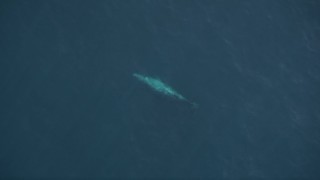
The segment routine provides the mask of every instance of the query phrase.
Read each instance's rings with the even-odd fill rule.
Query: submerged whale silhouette
[[[195,103],[190,101],[176,91],[168,85],[163,82],[159,79],[154,78],[145,76],[140,74],[134,73],[133,76],[142,82],[146,84],[154,90],[167,96],[178,99],[179,100],[184,101],[190,104],[195,108],[199,107],[197,106],[199,105]]]

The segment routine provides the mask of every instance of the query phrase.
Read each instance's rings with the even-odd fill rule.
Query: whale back
[[[145,76],[135,73],[132,75],[137,78],[139,80],[143,82],[156,91],[167,96],[177,98],[177,99],[185,101],[191,104],[195,107],[198,106],[196,103],[191,102],[176,91],[168,85],[163,82],[159,79],[154,78]]]

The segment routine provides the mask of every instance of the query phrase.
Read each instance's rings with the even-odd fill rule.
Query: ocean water
[[[283,1],[255,0],[234,1],[202,0],[149,0],[39,1],[13,1],[5,0],[0,3],[0,171],[0,178],[188,178],[267,178],[298,178],[319,179],[320,153],[320,3],[316,0],[287,0]],[[191,101],[200,105],[195,109],[189,104],[156,92],[133,77],[133,72],[159,78]]]

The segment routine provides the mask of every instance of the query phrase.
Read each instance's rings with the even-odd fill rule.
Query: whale
[[[152,89],[157,92],[166,96],[186,102],[192,105],[194,109],[195,108],[198,108],[198,104],[189,100],[175,90],[171,87],[165,83],[160,80],[160,79],[147,76],[136,73],[133,73],[133,76],[141,82],[147,85]]]

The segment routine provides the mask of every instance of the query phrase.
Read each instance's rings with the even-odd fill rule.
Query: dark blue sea
[[[0,179],[14,178],[23,179],[62,178],[181,179],[193,178],[200,179],[285,179],[320,179],[320,0],[230,0],[226,1],[216,0],[65,0],[1,0],[0,5]],[[156,91],[134,77],[134,73],[161,80],[190,101],[198,104],[197,109],[187,102]]]

